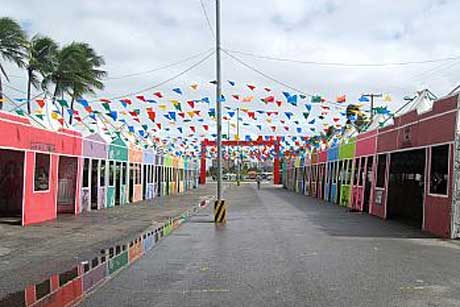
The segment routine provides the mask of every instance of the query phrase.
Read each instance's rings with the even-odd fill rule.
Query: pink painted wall
[[[81,134],[75,131],[66,129],[62,129],[57,132],[50,131],[32,126],[26,118],[2,112],[0,112],[0,148],[8,148],[22,150],[26,150],[25,159],[25,180],[23,200],[23,225],[41,222],[48,220],[55,219],[57,210],[57,180],[59,155],[82,156],[82,141]],[[34,192],[35,151],[46,153],[50,153],[49,186],[49,191]],[[82,166],[81,159],[78,157],[77,187],[75,209],[75,213],[79,211],[80,201],[79,192],[81,184]]]
[[[356,158],[357,157],[375,154],[377,147],[377,130],[373,130],[368,132],[360,134],[357,137],[355,153]]]

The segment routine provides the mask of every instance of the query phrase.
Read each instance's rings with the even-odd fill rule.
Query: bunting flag
[[[183,93],[181,89],[179,88],[175,88],[171,90],[175,92],[178,94],[182,95]]]
[[[65,108],[69,108],[69,105],[68,105],[66,100],[62,99],[58,99],[57,101],[61,106],[61,107]]]
[[[238,101],[240,100],[240,96],[238,95],[232,95],[233,98]]]
[[[343,96],[339,96],[336,98],[336,102],[338,103],[342,103],[346,102],[346,95],[341,95]]]
[[[147,102],[147,98],[146,100],[145,96],[142,95],[138,95],[134,97],[138,98],[137,99],[143,102]],[[130,103],[126,102],[129,104],[132,104]]]
[[[154,95],[159,98],[163,98],[163,94],[160,92],[155,92]]]
[[[194,83],[196,84],[192,84],[190,87],[194,90],[197,90],[198,88],[198,84]]]
[[[193,100],[188,100],[187,103],[192,109],[195,108],[195,101]]]
[[[44,108],[45,104],[45,100],[43,99],[36,99],[36,102],[39,107],[40,108]]]
[[[363,102],[369,102],[370,101],[367,96],[362,95],[358,100],[358,101]]]
[[[252,92],[256,87],[253,85],[248,84],[247,86]]]
[[[231,86],[235,86],[236,84],[234,81],[228,80],[228,82]]]

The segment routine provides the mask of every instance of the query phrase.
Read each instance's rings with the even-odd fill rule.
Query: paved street
[[[204,211],[163,241],[153,250],[136,263],[105,284],[83,302],[83,306],[456,306],[460,305],[460,268],[458,261],[460,254],[460,245],[452,241],[445,241],[425,235],[417,230],[392,221],[383,221],[365,214],[355,213],[266,184],[258,192],[254,185],[246,184],[239,188],[233,187],[226,191],[225,196],[230,206],[228,224],[218,229],[212,222],[211,208]]]
[[[41,282],[53,274],[65,272],[82,261],[90,259],[99,254],[101,249],[108,248],[120,243],[125,243],[150,227],[156,227],[165,221],[170,217],[177,216],[196,205],[202,200],[211,197],[214,193],[215,185],[207,185],[185,193],[162,197],[152,200],[84,213],[78,216],[68,215],[60,216],[58,220],[25,227],[14,225],[0,224],[0,271],[3,275],[0,279],[0,298],[8,294],[23,290],[28,285]],[[16,273],[21,270],[21,274]]]

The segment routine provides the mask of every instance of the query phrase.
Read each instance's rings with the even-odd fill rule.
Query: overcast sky
[[[460,1],[428,0],[383,1],[379,0],[348,1],[302,0],[222,0],[222,44],[224,48],[269,56],[308,61],[352,63],[374,63],[415,61],[460,56],[460,36],[455,29],[460,29]],[[106,1],[84,0],[74,1],[52,0],[7,0],[2,2],[2,15],[13,17],[21,23],[30,35],[37,33],[49,35],[63,45],[75,40],[89,42],[105,59],[110,78],[147,70],[178,61],[188,56],[204,52],[213,46],[213,36],[206,22],[199,0],[170,0]],[[427,87],[439,96],[445,95],[459,83],[460,59],[419,65],[372,67],[330,67],[272,61],[236,54],[242,60],[279,80],[312,94],[321,94],[332,100],[337,96],[347,94],[348,102],[355,102],[362,93],[371,91],[389,93],[393,96],[392,108],[401,103],[403,96],[413,94],[415,90]],[[200,59],[196,58],[174,67],[153,73],[106,81],[106,89],[101,95],[110,97],[121,95],[154,85],[178,73]],[[250,83],[260,87],[267,86],[280,91],[284,88],[251,71],[223,55],[223,79],[235,80],[240,85]],[[160,89],[166,91],[176,86],[185,87],[194,82],[201,84],[214,78],[214,58]],[[25,73],[7,65],[11,77],[11,86],[25,90]],[[213,0],[202,0],[213,25],[215,18]],[[211,95],[213,88],[204,86],[198,95]],[[240,91],[225,86],[225,94],[230,95]],[[21,96],[7,87],[6,92],[15,97]]]

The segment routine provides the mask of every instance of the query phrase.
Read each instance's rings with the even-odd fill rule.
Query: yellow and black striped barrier
[[[217,200],[215,201],[214,212],[214,219],[215,223],[226,223],[227,221],[227,211],[225,203],[225,200]]]

